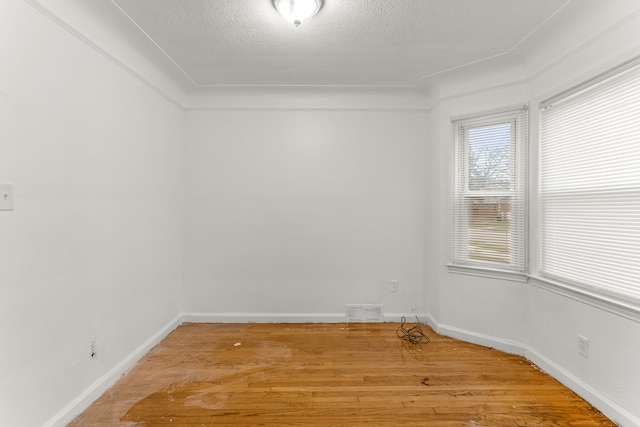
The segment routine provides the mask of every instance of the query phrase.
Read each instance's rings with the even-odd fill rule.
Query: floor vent
[[[383,316],[382,312],[383,304],[346,304],[346,310],[347,322],[383,322]]]

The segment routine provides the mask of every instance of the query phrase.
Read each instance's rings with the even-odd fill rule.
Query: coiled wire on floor
[[[428,336],[426,336],[419,324],[416,324],[412,327],[407,329],[405,326],[406,322],[406,319],[403,315],[401,319],[401,324],[396,332],[398,337],[411,343],[412,344],[427,344],[430,340]],[[416,319],[419,320],[416,315]]]

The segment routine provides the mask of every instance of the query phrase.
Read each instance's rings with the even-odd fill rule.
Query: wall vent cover
[[[346,304],[346,310],[347,322],[383,322],[383,316],[382,312],[383,304]]]

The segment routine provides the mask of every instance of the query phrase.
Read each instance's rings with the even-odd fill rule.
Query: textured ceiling
[[[111,0],[124,13],[198,86],[227,85],[340,85],[371,86],[416,85],[424,77],[509,53],[567,3],[567,0],[326,0],[319,14],[298,28],[281,19],[270,0]]]

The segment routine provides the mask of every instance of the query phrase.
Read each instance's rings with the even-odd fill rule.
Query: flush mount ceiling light
[[[322,6],[322,0],[273,0],[275,7],[284,19],[299,27],[305,20],[311,18],[319,11]]]

